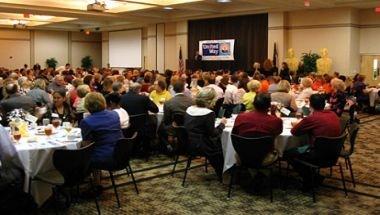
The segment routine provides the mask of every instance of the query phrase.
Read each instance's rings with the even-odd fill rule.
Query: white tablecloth
[[[19,144],[15,145],[19,158],[23,166],[25,173],[25,178],[24,191],[28,193],[29,185],[29,177],[32,178],[38,174],[54,169],[52,158],[53,153],[55,149],[60,148],[74,149],[78,148],[78,144],[81,140],[80,128],[73,128],[70,134],[70,140],[67,139],[65,130],[59,128],[54,130],[53,134],[49,138],[45,135],[37,132],[37,130],[29,130],[29,137],[24,137],[20,139]],[[45,183],[34,181],[31,186],[31,193],[38,205],[42,205],[47,200],[51,194],[51,187]]]
[[[378,93],[380,90],[380,89],[374,88],[370,88],[369,91],[370,89],[369,94],[369,99],[370,107],[374,107],[375,105],[375,101],[379,99],[379,97]]]
[[[236,163],[235,150],[234,150],[231,138],[231,134],[234,122],[233,119],[229,119],[224,130],[221,137],[222,149],[223,147],[224,163],[223,172],[227,171],[230,168]],[[283,131],[275,140],[275,148],[279,153],[281,157],[283,153],[287,149],[299,146],[300,142],[295,140],[297,137],[292,136],[290,132],[291,128],[291,121],[296,119],[294,118],[289,118],[283,117]]]

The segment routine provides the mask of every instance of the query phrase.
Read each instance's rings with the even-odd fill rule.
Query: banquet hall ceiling
[[[20,22],[25,23],[28,28],[66,30],[94,29],[107,30],[123,29],[134,27],[140,27],[152,23],[160,23],[174,21],[204,18],[258,13],[276,11],[286,11],[325,8],[345,7],[360,8],[372,8],[380,6],[380,0],[232,0],[228,3],[220,3],[216,0],[98,0],[98,2],[105,3],[107,9],[103,12],[91,11],[87,11],[87,5],[96,1],[94,0],[0,0],[0,27],[12,27],[15,23]],[[310,3],[310,7],[305,7],[305,1]]]

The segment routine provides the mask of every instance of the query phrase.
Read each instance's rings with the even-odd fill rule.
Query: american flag
[[[179,73],[182,74],[183,73],[185,69],[184,66],[184,62],[182,56],[182,50],[180,46],[179,55]]]

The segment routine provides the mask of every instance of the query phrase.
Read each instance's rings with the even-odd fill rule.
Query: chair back
[[[273,151],[274,143],[274,137],[270,136],[259,137],[251,138],[239,136],[240,135],[231,134],[232,143],[234,148],[240,159],[242,165],[247,167],[254,168],[262,167],[262,163],[267,154]]]
[[[175,122],[177,126],[183,126],[184,124],[184,113],[174,113],[173,116],[173,122]]]
[[[88,145],[79,149],[72,150],[66,149],[58,149],[54,151],[53,156],[53,164],[55,168],[59,171],[64,178],[64,186],[72,186],[76,185],[81,182],[89,175],[90,171],[89,169],[90,167],[91,156],[94,144],[92,143]]]
[[[343,134],[347,128],[347,127],[349,123],[349,118],[345,116],[342,116],[339,118],[340,122],[340,126],[341,130],[340,134]]]
[[[313,163],[323,168],[326,167],[330,167],[335,165],[336,164],[340,154],[343,147],[343,145],[347,136],[347,133],[345,133],[340,136],[336,137],[316,137],[315,141],[310,153],[311,153],[313,159],[317,163]]]
[[[204,154],[203,152],[207,149],[203,148],[202,148],[207,140],[206,141],[202,134],[195,133],[191,132],[188,132],[186,129],[186,133],[188,137],[188,141],[186,147],[185,146],[186,152],[189,156],[204,156]]]
[[[357,136],[359,129],[359,125],[357,123],[353,123],[348,126],[349,136],[350,147],[349,151],[349,155],[350,155],[354,152],[354,148],[356,141]]]
[[[113,155],[115,164],[114,162],[113,170],[121,170],[126,168],[129,162],[131,154],[132,154],[134,142],[135,141],[137,136],[137,132],[135,132],[131,138],[122,138],[118,140],[114,149]]]
[[[177,148],[177,152],[185,152],[189,144],[188,135],[186,130],[184,126],[174,126],[175,135],[177,138],[177,144],[178,144]]]
[[[137,132],[140,134],[138,135],[142,135],[146,124],[147,118],[147,114],[139,114],[135,115],[130,115],[129,118],[130,125],[128,128],[124,129],[123,130],[124,137],[128,138],[133,136],[134,133]]]
[[[212,110],[214,111],[215,115],[219,116],[220,114],[219,112],[223,104],[224,98],[219,98],[215,103],[215,105],[214,105]],[[223,114],[224,116],[224,113]]]

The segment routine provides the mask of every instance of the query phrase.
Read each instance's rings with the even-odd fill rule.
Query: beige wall
[[[188,47],[187,49],[188,43],[187,24],[186,20],[182,22],[177,22],[165,23],[165,69],[178,70],[179,68],[179,51],[181,46],[182,52],[182,56],[184,63],[185,64],[187,57]]]
[[[34,31],[34,62],[31,62],[31,64],[35,63],[39,63],[44,68],[46,59],[53,57],[58,61],[58,66],[62,66],[69,62],[69,52],[68,48],[69,44],[69,40],[68,38],[69,32],[47,31]]]
[[[87,36],[83,33],[77,32],[49,31],[30,30],[0,29],[0,67],[4,67],[13,69],[22,67],[25,63],[29,65],[38,63],[44,68],[46,59],[53,57],[57,59],[59,67],[67,63],[71,63],[73,67],[80,67],[81,65],[80,61],[84,56],[89,55],[92,57],[95,66],[101,66],[102,60],[102,46],[100,33],[93,33]]]
[[[13,68],[11,69],[17,68],[21,68],[25,63],[30,64],[31,58],[31,36],[29,31],[18,30],[6,29],[0,29],[0,67]]]
[[[360,30],[360,53],[363,54],[380,54],[380,44],[379,40],[380,36],[380,19],[379,14],[374,13],[372,9],[368,9],[370,10],[361,10],[359,14],[361,27]]]

